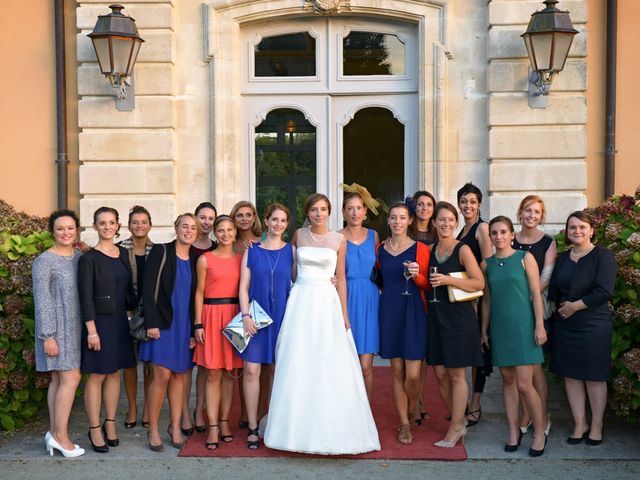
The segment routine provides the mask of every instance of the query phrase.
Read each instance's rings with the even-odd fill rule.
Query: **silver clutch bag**
[[[252,337],[249,333],[245,334],[243,321],[242,312],[238,312],[222,331],[223,335],[227,338],[240,354],[246,349]],[[272,324],[273,321],[256,300],[252,300],[249,305],[249,309],[258,331]]]

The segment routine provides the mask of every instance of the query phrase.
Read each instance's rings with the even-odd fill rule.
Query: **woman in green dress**
[[[543,454],[546,445],[545,424],[541,400],[532,383],[534,365],[543,362],[542,344],[546,343],[546,334],[543,323],[543,308],[539,285],[540,279],[535,258],[528,252],[516,250],[512,247],[514,228],[510,218],[499,216],[492,219],[489,225],[489,235],[497,253],[482,262],[481,267],[486,277],[485,288],[485,298],[482,304],[482,328],[481,337],[484,347],[489,347],[489,332],[491,337],[491,349],[493,365],[499,367],[503,381],[503,397],[509,428],[509,439],[504,448],[508,452],[516,452],[523,438],[518,425],[518,406],[520,395],[533,420],[534,433],[529,455],[536,457]]]

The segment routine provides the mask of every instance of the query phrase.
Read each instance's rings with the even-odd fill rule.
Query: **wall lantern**
[[[91,38],[94,47],[101,71],[109,80],[116,96],[116,109],[124,111],[130,111],[134,109],[135,93],[132,75],[137,56],[141,45],[144,41],[138,34],[134,19],[121,13],[124,7],[118,4],[113,4],[108,7],[113,11],[106,15],[100,15],[92,32],[87,36]],[[131,87],[128,93],[127,86]]]
[[[557,0],[544,0],[545,8],[532,14],[529,24],[525,33],[521,35],[525,43],[530,62],[529,79],[529,106],[533,108],[545,108],[547,104],[547,96],[551,84],[557,73],[563,70],[574,36],[578,31],[574,29],[568,11],[563,11],[556,8]]]

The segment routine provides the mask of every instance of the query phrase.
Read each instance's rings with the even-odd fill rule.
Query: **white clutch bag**
[[[240,354],[246,349],[252,337],[249,333],[245,334],[243,321],[242,312],[238,312],[222,331],[223,335],[227,338]],[[258,331],[272,324],[273,321],[256,300],[252,300],[249,305],[249,309]]]
[[[449,301],[453,303],[470,301],[479,298],[484,295],[482,290],[480,290],[469,292],[463,290],[452,286],[453,285],[448,285],[447,288]],[[452,272],[448,274],[450,276],[454,278],[467,279],[468,277],[467,272],[461,271],[463,272]]]

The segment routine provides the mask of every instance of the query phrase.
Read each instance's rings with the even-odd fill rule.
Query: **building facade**
[[[228,212],[236,201],[247,198],[261,206],[272,200],[287,202],[300,222],[303,197],[314,191],[325,192],[336,206],[342,202],[340,183],[357,181],[388,202],[420,189],[430,190],[438,199],[454,201],[456,189],[469,180],[484,190],[483,216],[505,214],[514,217],[518,201],[530,192],[540,193],[547,203],[549,230],[560,229],[568,212],[602,201],[604,118],[604,70],[605,2],[593,0],[563,0],[557,7],[568,10],[577,31],[567,64],[552,85],[547,109],[531,109],[527,97],[527,55],[521,37],[532,13],[545,7],[538,0],[138,0],[125,4],[125,13],[133,17],[144,40],[135,69],[135,111],[116,111],[108,82],[101,76],[89,37],[98,15],[108,13],[107,3],[96,0],[67,1],[69,46],[77,56],[66,65],[76,76],[68,87],[70,114],[71,161],[79,176],[71,186],[84,226],[90,226],[92,211],[104,204],[116,207],[123,216],[133,204],[144,204],[154,216],[154,238],[168,238],[175,215],[211,199],[221,212]],[[640,167],[630,160],[638,140],[628,128],[621,128],[616,189],[620,193],[633,191],[640,178]],[[618,95],[620,126],[637,115],[637,95],[622,78]],[[619,37],[632,34],[633,18],[639,19],[640,7],[621,1]],[[639,68],[637,62],[620,70],[626,77]],[[331,221],[335,229],[342,224],[337,207]],[[84,233],[86,240],[94,238],[90,230]],[[632,51],[621,49],[620,59]]]

